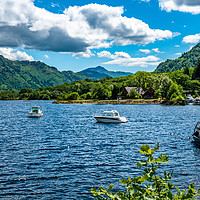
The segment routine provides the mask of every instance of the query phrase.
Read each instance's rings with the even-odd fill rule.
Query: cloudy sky
[[[55,66],[61,71],[65,70],[80,71],[86,68],[100,65],[109,70],[117,70],[133,72],[140,71],[153,71],[159,63],[167,59],[173,59],[178,57],[200,41],[200,0],[117,0],[98,0],[94,1],[88,0],[77,1],[67,0],[0,0],[0,54],[11,60],[19,60],[42,61],[51,66]]]

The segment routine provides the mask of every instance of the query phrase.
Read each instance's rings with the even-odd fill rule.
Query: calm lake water
[[[197,188],[200,188],[200,149],[193,144],[187,137],[192,135],[196,122],[200,120],[200,106],[172,106],[150,105],[100,105],[90,104],[56,105],[49,101],[0,101],[0,199],[65,199],[84,200],[93,199],[90,190],[91,187],[99,186],[108,187],[110,183],[114,183],[114,187],[119,189],[123,188],[118,180],[122,178],[134,177],[142,173],[138,169],[135,164],[141,157],[138,150],[142,144],[147,144],[153,147],[160,141],[160,152],[169,155],[170,163],[166,164],[163,169],[170,171],[174,169],[173,181],[181,187],[186,187],[192,180]],[[96,123],[93,118],[94,114],[114,109],[124,116],[130,121],[124,124],[104,124]],[[28,112],[33,105],[40,105],[44,115],[42,118],[34,119],[28,118]]]

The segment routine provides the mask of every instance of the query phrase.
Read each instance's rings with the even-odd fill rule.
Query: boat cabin
[[[102,115],[103,116],[108,116],[115,117],[119,117],[119,113],[117,111],[113,110],[114,111],[104,111]]]
[[[32,109],[32,113],[38,113],[40,109],[40,107],[38,106],[33,106]]]

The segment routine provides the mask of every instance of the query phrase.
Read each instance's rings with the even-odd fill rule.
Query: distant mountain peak
[[[132,75],[132,73],[128,72],[114,71],[110,71],[101,66],[96,66],[98,67],[94,67],[88,68],[84,70],[83,70],[79,72],[85,75],[89,78],[94,80],[97,79],[107,77],[118,77]]]

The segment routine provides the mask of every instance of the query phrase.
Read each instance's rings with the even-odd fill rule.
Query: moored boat
[[[186,104],[190,104],[194,103],[194,97],[193,99],[192,95],[188,94],[186,99],[185,100]]]
[[[43,116],[43,115],[42,111],[41,111],[39,106],[32,106],[32,110],[28,113],[28,117],[31,118],[38,118]]]
[[[196,97],[194,101],[195,106],[196,105],[200,105],[200,97]]]
[[[200,145],[200,122],[197,122],[196,126],[195,127],[193,135],[192,134],[195,143],[199,145]]]
[[[124,123],[129,121],[124,117],[119,115],[119,113],[115,110],[111,110],[113,111],[104,111],[102,115],[95,115],[94,118],[98,121],[96,122],[107,123]]]

